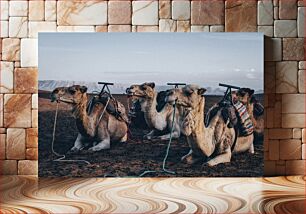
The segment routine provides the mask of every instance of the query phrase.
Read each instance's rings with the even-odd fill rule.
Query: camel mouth
[[[54,102],[54,101],[58,102],[62,102],[70,104],[76,104],[76,102],[74,100],[65,98],[63,97],[59,97],[56,99],[52,98],[55,99],[52,101],[52,99],[51,100],[51,102]]]
[[[139,98],[144,97],[146,96],[142,95],[141,95],[134,92],[129,91],[127,94],[128,97],[131,98],[138,98],[141,97]]]

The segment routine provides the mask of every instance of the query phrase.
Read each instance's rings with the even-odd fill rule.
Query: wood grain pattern
[[[70,178],[66,179],[60,178],[40,178],[28,176],[5,176],[0,178],[1,196],[1,208],[0,212],[5,213],[124,213],[172,213],[176,212],[185,213],[280,213],[305,213],[305,177],[300,176],[265,178],[162,178],[94,178],[84,179]]]

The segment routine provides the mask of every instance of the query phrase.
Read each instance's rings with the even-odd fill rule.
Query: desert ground
[[[90,164],[79,162],[57,162],[53,161],[56,157],[51,150],[52,135],[56,103],[51,103],[49,98],[50,94],[47,92],[39,92],[39,177],[56,177],[60,176],[69,177],[128,177],[126,176],[136,177],[146,170],[161,170],[162,166],[162,162],[167,148],[168,141],[152,140],[143,140],[143,135],[149,131],[132,124],[130,128],[130,133],[128,141],[124,143],[116,143],[112,144],[110,149],[92,153],[85,150],[77,154],[66,155],[66,158],[75,160],[82,159],[89,161]],[[231,163],[220,164],[214,167],[209,167],[203,161],[192,166],[185,164],[180,161],[181,157],[186,154],[189,150],[185,136],[181,136],[178,140],[173,140],[167,161],[167,169],[175,172],[175,175],[158,172],[154,173],[146,174],[145,177],[196,177],[205,176],[209,177],[214,176],[222,177],[243,176],[263,176],[263,144],[261,141],[255,142],[255,154],[244,153],[233,155]],[[60,103],[59,109],[54,150],[61,154],[65,154],[73,145],[77,135],[77,131],[74,119],[71,114],[67,104]],[[205,113],[208,108],[221,99],[221,96],[206,96],[206,102]],[[128,103],[125,95],[115,95],[115,97],[125,105]],[[262,100],[261,96],[258,100]]]

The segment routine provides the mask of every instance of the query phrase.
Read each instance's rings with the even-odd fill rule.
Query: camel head
[[[204,99],[203,95],[207,89],[203,88],[198,87],[200,86],[194,85],[188,85],[182,88],[178,88],[172,89],[167,91],[166,102],[167,102],[173,105],[175,101],[177,105],[180,105],[184,107],[194,109],[198,107],[203,100]]]
[[[153,82],[149,83],[144,83],[140,85],[134,84],[136,85],[131,85],[130,87],[126,89],[127,95],[132,98],[133,101],[140,100],[140,101],[142,100],[149,99],[153,99],[155,94],[155,83]]]
[[[232,92],[232,97],[234,101],[239,101],[245,105],[251,103],[252,101],[253,96],[254,92],[255,91],[249,88],[240,88],[239,90]]]
[[[82,102],[84,94],[86,94],[87,90],[87,88],[86,86],[74,85],[73,86],[67,87],[60,87],[56,88],[52,91],[51,98],[51,102],[57,101],[58,102],[63,102],[71,104],[78,104]]]

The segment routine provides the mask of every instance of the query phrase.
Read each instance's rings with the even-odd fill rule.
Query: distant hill
[[[88,91],[89,93],[97,91],[100,91],[102,87],[103,86],[96,83],[97,82],[76,81],[67,81],[47,80],[40,80],[38,86],[40,91],[50,91],[54,90],[56,87],[67,87],[73,85],[84,85],[88,87]],[[110,86],[111,92],[114,94],[124,94],[126,90],[126,88],[130,87],[130,84],[126,84],[116,83],[112,86]],[[217,88],[208,87],[206,88],[207,90],[206,95],[223,95],[225,91],[225,88]],[[157,85],[156,88],[157,91],[162,91],[167,90],[172,88],[171,86],[163,85]],[[259,91],[255,93],[263,93],[263,91]]]

